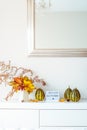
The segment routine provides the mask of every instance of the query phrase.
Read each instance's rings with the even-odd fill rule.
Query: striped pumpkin
[[[71,92],[71,101],[76,102],[78,102],[80,100],[81,96],[79,90],[76,88],[72,90],[74,91]]]
[[[71,94],[72,90],[69,86],[65,91],[64,94],[64,98],[68,101],[70,101],[71,97]]]
[[[39,87],[36,91],[35,96],[36,99],[40,101],[43,101],[45,97],[45,95],[44,91],[40,88]]]

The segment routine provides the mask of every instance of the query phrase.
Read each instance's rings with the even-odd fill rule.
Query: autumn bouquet
[[[29,69],[21,67],[13,66],[12,67],[11,62],[10,60],[8,64],[7,64],[4,62],[0,62],[0,84],[5,83],[5,85],[7,84],[12,87],[11,91],[8,93],[5,99],[8,100],[8,98],[13,96],[15,92],[21,91],[25,91],[30,94],[31,93],[36,89],[37,89],[37,86],[45,86],[46,84],[46,82],[42,79],[41,79],[36,75],[34,73],[31,69]]]

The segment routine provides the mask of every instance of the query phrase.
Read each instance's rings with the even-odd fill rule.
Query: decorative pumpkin
[[[79,90],[76,88],[72,90],[74,91],[71,92],[71,101],[76,102],[78,102],[80,100],[81,96]]]
[[[64,94],[64,98],[68,101],[70,101],[71,97],[71,94],[72,90],[69,86],[65,91]]]
[[[44,91],[40,88],[39,87],[36,91],[35,96],[36,99],[40,101],[43,101],[45,97],[45,95]]]

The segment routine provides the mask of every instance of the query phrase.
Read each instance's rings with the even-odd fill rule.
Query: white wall
[[[27,33],[27,0],[0,0],[0,61],[6,61],[10,60],[12,61],[12,65],[16,65],[26,67],[31,69],[42,78],[43,78],[47,81],[47,85],[46,89],[59,90],[60,90],[61,96],[69,84],[72,88],[77,87],[81,92],[82,97],[87,97],[87,58],[29,58],[28,56],[28,52]],[[0,91],[0,93],[1,95],[2,91]]]

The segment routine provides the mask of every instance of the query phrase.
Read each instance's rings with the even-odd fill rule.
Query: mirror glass
[[[87,48],[87,0],[35,0],[35,48],[38,49],[70,49]]]

